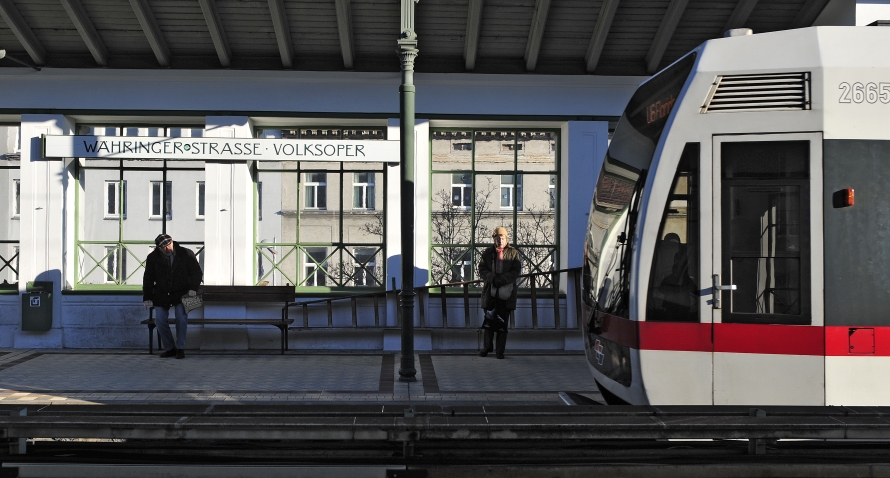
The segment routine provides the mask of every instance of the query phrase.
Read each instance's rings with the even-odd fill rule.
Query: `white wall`
[[[0,68],[0,84],[4,91],[15,91],[16,95],[0,95],[0,109],[22,110],[49,109],[132,115],[134,111],[169,112],[196,112],[200,117],[215,111],[252,112],[252,116],[292,116],[296,113],[325,113],[384,114],[389,117],[399,117],[399,73],[230,71],[61,69],[44,68],[40,71],[22,68]],[[438,114],[534,116],[619,116],[634,89],[645,78],[633,77],[518,75],[420,74],[415,75],[417,90],[416,110],[419,117]]]

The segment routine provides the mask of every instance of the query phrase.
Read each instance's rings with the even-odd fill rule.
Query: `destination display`
[[[400,158],[399,141],[381,140],[338,140],[218,138],[87,136],[44,135],[42,139],[42,157],[48,158],[121,159],[141,159],[235,161],[253,160],[262,161],[314,161],[377,162],[398,163]]]

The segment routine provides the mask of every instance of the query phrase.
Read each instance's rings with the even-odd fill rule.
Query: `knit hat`
[[[492,237],[497,237],[498,235],[502,235],[508,238],[509,238],[506,228],[500,226],[495,228],[493,232]]]
[[[170,244],[173,240],[171,236],[166,234],[159,234],[155,239],[155,243],[158,248],[162,248]]]

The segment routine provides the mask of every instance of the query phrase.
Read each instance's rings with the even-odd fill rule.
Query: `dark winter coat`
[[[143,281],[143,301],[151,300],[155,306],[165,308],[182,303],[180,298],[191,290],[197,291],[203,278],[203,273],[193,251],[183,247],[174,241],[174,259],[171,267],[166,256],[157,248],[150,253],[146,260]]]
[[[517,288],[516,282],[521,273],[521,258],[518,250],[508,244],[503,251],[504,262],[501,275],[496,272],[497,249],[492,246],[483,251],[479,268],[479,275],[484,280],[482,299],[482,308],[488,310],[494,298],[491,295],[491,288],[513,283],[513,289],[509,299],[505,301],[504,306],[510,310],[516,310]]]

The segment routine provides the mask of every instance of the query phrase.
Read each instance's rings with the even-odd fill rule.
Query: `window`
[[[472,203],[472,185],[470,180],[471,174],[452,174],[452,207],[456,208],[469,209]]]
[[[327,268],[327,249],[323,247],[305,247],[304,272],[304,277],[303,286],[325,286],[327,282],[325,272]]]
[[[296,161],[270,162],[256,163],[254,206],[257,212],[254,225],[255,269],[255,284],[291,284],[297,289],[322,287],[346,291],[357,286],[383,288],[386,263],[382,258],[385,224],[385,204],[381,192],[386,190],[386,164],[381,162]],[[386,140],[386,129],[377,127],[356,127],[340,128],[328,126],[319,128],[267,129],[259,132],[259,137],[272,137],[327,140],[333,142],[344,140]],[[310,293],[321,293],[316,288]]]
[[[697,294],[699,279],[699,198],[699,179],[698,170],[700,143],[689,143],[685,147],[672,183],[671,192],[665,205],[653,256],[646,312],[646,321],[699,322],[699,302]]]
[[[104,217],[107,219],[126,219],[126,181],[108,180],[105,183],[105,210]]]
[[[375,192],[374,183],[374,172],[363,172],[361,173],[354,173],[353,182],[353,209],[357,209],[374,210],[374,196]]]
[[[374,286],[381,285],[379,279],[376,275],[376,259],[377,248],[356,248],[354,251],[353,278],[354,285],[359,286]]]
[[[172,181],[151,181],[150,186],[150,219],[159,219],[163,216],[168,220],[172,219]],[[164,187],[162,189],[162,182]]]
[[[143,262],[154,246],[146,244],[160,233],[169,233],[182,245],[194,251],[201,264],[203,260],[204,226],[197,222],[206,211],[205,165],[203,161],[146,159],[136,160],[77,158],[74,165],[77,180],[73,186],[77,212],[73,253],[73,288],[83,290],[138,290],[141,286]],[[138,136],[140,140],[156,136],[200,137],[203,129],[186,127],[81,125],[77,129],[78,135]],[[175,219],[171,212],[175,206],[180,213]]]
[[[205,181],[196,181],[196,219],[201,220],[205,218]]]
[[[326,173],[323,172],[305,173],[305,209],[326,209],[327,205],[327,192]]]
[[[549,209],[556,209],[556,185],[557,179],[556,175],[550,175],[550,180],[548,188],[549,202]]]
[[[509,231],[511,243],[519,249],[524,258],[524,272],[529,273],[547,272],[560,266],[552,260],[560,256],[557,245],[558,217],[558,163],[556,154],[559,137],[558,130],[442,128],[430,130],[430,270],[431,285],[475,280],[480,252],[492,244],[491,233],[495,227],[504,226]],[[543,288],[552,287],[552,275],[535,276],[536,285]],[[520,282],[519,287],[528,287],[527,282]],[[472,145],[465,149],[460,144]]]
[[[106,283],[115,284],[121,284],[125,278],[124,272],[126,267],[126,254],[121,254],[121,248],[118,246],[105,246],[105,261]]]
[[[11,201],[12,208],[11,215],[12,218],[19,218],[21,211],[21,187],[19,179],[13,179],[12,189],[11,194],[12,194]]]
[[[256,186],[257,190],[257,220],[262,222],[263,218],[263,185],[262,181],[258,181]]]
[[[500,200],[500,207],[503,209],[511,209],[515,207],[517,209],[522,209],[522,175],[519,174],[514,177],[514,175],[501,175]]]

